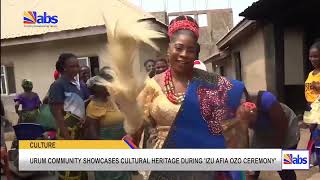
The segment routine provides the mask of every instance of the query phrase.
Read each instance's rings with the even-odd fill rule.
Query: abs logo
[[[284,158],[283,163],[286,164],[307,164],[307,157],[305,157],[303,158],[298,155],[297,157],[293,157],[293,155],[291,154],[284,154]]]
[[[43,14],[38,13],[35,11],[24,11],[24,14],[23,21],[25,25],[32,25],[39,24],[39,25],[43,24],[45,25],[54,24],[58,23],[58,16],[49,16],[47,12],[41,13]]]
[[[282,169],[309,169],[309,152],[306,150],[283,150],[282,153],[283,157],[282,164]]]

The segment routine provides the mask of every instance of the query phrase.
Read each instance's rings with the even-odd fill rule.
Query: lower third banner
[[[246,170],[250,171],[259,170],[281,170],[283,162],[283,154],[281,149],[131,149],[132,147],[124,141],[87,141],[83,140],[79,141],[58,140],[56,141],[19,141],[19,170],[24,171],[105,171],[126,171],[145,170],[168,171],[223,171]],[[308,156],[305,163],[309,164],[309,158]],[[291,163],[295,161],[285,161]]]

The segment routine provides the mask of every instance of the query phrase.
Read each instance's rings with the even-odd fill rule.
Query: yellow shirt
[[[315,101],[320,94],[320,92],[318,92],[311,88],[311,83],[315,81],[318,82],[320,82],[320,72],[315,75],[313,75],[313,71],[311,71],[308,76],[307,80],[305,82],[305,95],[307,102],[312,103]]]
[[[86,111],[86,113],[88,117],[93,119],[100,120],[101,127],[102,126],[108,126],[118,124],[123,122],[124,120],[124,115],[120,112],[115,103],[110,100],[103,102],[92,100],[91,100],[88,105]]]

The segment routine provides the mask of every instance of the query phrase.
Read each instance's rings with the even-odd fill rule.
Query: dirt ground
[[[320,180],[320,173],[318,167],[314,167],[309,170],[296,170],[297,178],[299,180],[304,180],[308,179],[313,180]],[[300,139],[298,146],[298,149],[304,149],[308,146],[307,145],[310,135],[310,133],[308,129],[301,128],[300,130],[301,134]],[[261,172],[260,177],[259,179],[264,180],[280,180],[280,178],[277,172]]]

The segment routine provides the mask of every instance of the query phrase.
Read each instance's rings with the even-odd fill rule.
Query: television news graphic
[[[309,163],[309,151],[307,150],[283,150],[282,153],[282,158],[283,156],[282,163],[282,169],[291,170],[295,169],[299,169],[303,170],[304,169],[309,169],[310,164]]]
[[[111,171],[116,170],[130,171],[143,170],[172,171],[235,171],[237,170],[250,171],[264,170],[269,171],[278,171],[284,169],[309,169],[309,159],[308,152],[299,150],[282,151],[281,149],[137,149],[129,143],[123,140],[19,140],[19,171],[26,171],[103,171],[107,170]]]

